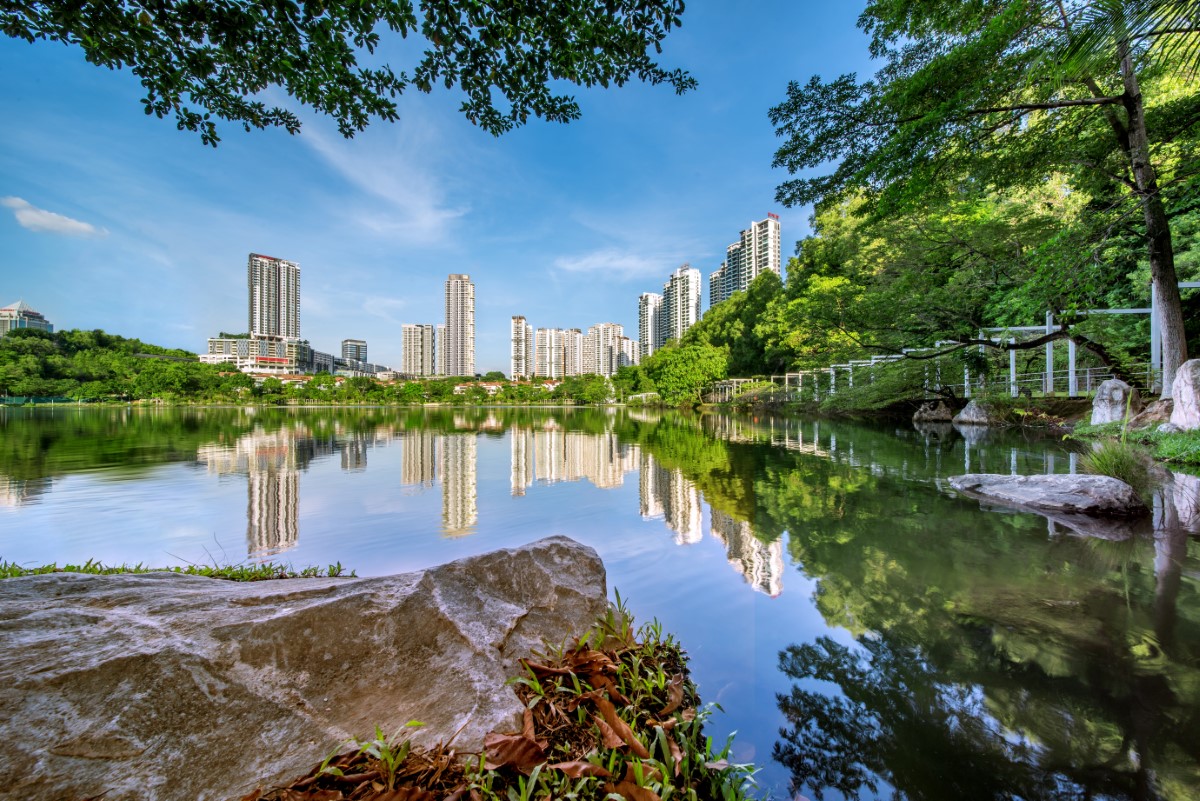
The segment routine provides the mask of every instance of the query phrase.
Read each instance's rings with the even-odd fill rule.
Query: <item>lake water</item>
[[[953,492],[946,478],[965,472],[1071,472],[1078,462],[1068,443],[1009,431],[965,438],[953,429],[713,416],[691,417],[627,411],[474,409],[412,410],[76,409],[0,410],[0,558],[25,564],[81,562],[172,564],[277,560],[299,567],[339,562],[363,576],[396,573],[562,533],[594,547],[605,560],[609,579],[641,622],[657,617],[688,649],[702,699],[722,705],[710,729],[719,741],[736,729],[735,759],[757,763],[763,796],[940,799],[1200,799],[1200,539],[1194,478],[1191,497],[1158,498],[1154,529],[1134,537],[1084,537],[1030,513],[988,509]]]

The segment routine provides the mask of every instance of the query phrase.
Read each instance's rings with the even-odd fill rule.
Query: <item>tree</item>
[[[654,384],[663,402],[673,406],[699,402],[704,389],[727,375],[728,354],[724,349],[704,344],[692,344],[676,345],[670,344],[656,352],[642,364],[642,370]]]
[[[775,165],[794,173],[836,161],[838,166],[820,176],[790,179],[780,186],[776,197],[788,206],[842,196],[851,191],[867,192],[877,215],[891,214],[945,198],[974,185],[999,188],[1037,185],[1056,170],[1105,178],[1138,204],[1159,311],[1163,342],[1163,397],[1170,397],[1175,370],[1188,357],[1169,223],[1154,148],[1194,129],[1200,119],[1200,98],[1194,88],[1151,104],[1146,101],[1147,43],[1173,36],[1196,37],[1196,27],[1154,29],[1137,39],[1123,20],[1130,3],[1053,0],[931,0],[919,4],[871,0],[859,23],[871,36],[871,53],[886,62],[874,79],[860,84],[853,74],[826,83],[816,76],[805,85],[790,83],[786,100],[771,110],[771,119],[787,142],[776,152]],[[1089,57],[1067,58],[1078,32],[1099,10],[1109,15],[1115,35]]]
[[[281,127],[294,134],[302,124],[294,111],[256,99],[276,86],[297,102],[335,120],[342,135],[350,138],[375,118],[393,122],[397,117],[396,97],[411,87],[429,94],[435,85],[458,86],[467,96],[460,109],[471,122],[496,136],[526,122],[531,115],[559,123],[579,118],[579,104],[569,95],[553,93],[552,85],[561,81],[584,87],[622,85],[634,77],[652,84],[667,83],[680,93],[695,87],[695,80],[682,70],[665,71],[653,58],[670,29],[680,24],[683,0],[549,0],[536,6],[514,0],[368,0],[358,3],[330,3],[319,0],[281,0],[269,4],[216,0],[147,2],[118,0],[74,3],[16,0],[0,6],[0,32],[28,41],[45,40],[81,47],[88,62],[114,69],[128,68],[142,81],[144,112],[161,118],[172,114],[179,129],[199,132],[203,143],[217,145],[216,119],[239,123],[245,130]],[[359,56],[385,50],[382,28],[404,39],[419,32],[428,46],[411,70],[359,66]]]

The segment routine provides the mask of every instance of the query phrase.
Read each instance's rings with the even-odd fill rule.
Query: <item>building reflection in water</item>
[[[478,519],[477,492],[477,436],[473,433],[448,435],[441,438],[442,470],[443,532],[449,536],[460,536],[472,533]]]
[[[478,521],[477,478],[478,439],[475,433],[442,434],[424,428],[401,432],[401,485],[410,491],[422,492],[440,483],[442,492],[442,533],[447,536],[461,536],[472,533]]]
[[[679,471],[665,468],[648,452],[633,444],[623,443],[614,432],[590,433],[566,431],[553,419],[537,428],[513,428],[509,430],[511,453],[511,495],[524,496],[535,483],[542,486],[585,479],[601,489],[623,487],[626,473],[639,472],[639,511],[643,519],[662,519],[678,545],[690,545],[702,541],[704,504],[700,490]],[[729,563],[754,589],[774,597],[781,592],[784,566],[782,541],[766,544],[755,537],[751,525],[713,509],[711,530],[715,538],[724,545]]]
[[[314,460],[340,452],[342,469],[354,472],[366,470],[368,449],[379,441],[378,437],[348,431],[318,436],[303,425],[268,432],[257,430],[239,437],[232,446],[215,443],[199,447],[196,461],[205,465],[211,475],[247,475],[247,552],[250,559],[267,559],[296,546],[299,535],[299,475]]]
[[[15,479],[0,473],[0,508],[9,507],[13,508],[36,502],[51,488],[52,479],[48,478]]]

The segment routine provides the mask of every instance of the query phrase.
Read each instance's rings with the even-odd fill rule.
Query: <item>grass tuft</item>
[[[55,563],[29,568],[0,559],[0,579],[56,573],[80,573],[96,575],[135,574],[158,572],[168,572],[241,582],[281,579],[329,577],[357,577],[355,571],[346,572],[339,561],[324,568],[309,566],[297,571],[290,565],[272,562],[250,565],[196,565],[165,567],[153,567],[140,563],[136,564],[106,565],[91,558],[82,565],[66,564],[60,567]]]
[[[1143,447],[1133,442],[1121,440],[1105,440],[1097,444],[1094,450],[1082,457],[1081,466],[1084,472],[1096,475],[1104,475],[1119,479],[1130,485],[1138,496],[1148,503],[1156,486],[1151,472],[1151,457]]]

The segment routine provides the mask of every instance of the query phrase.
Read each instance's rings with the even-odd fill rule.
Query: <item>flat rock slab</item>
[[[413,573],[370,579],[303,579],[239,583],[166,573],[106,576],[61,573],[4,580],[0,585],[0,783],[6,798],[77,799],[100,795],[107,801],[130,799],[236,799],[255,788],[294,779],[352,737],[371,735],[377,723],[390,733],[412,718],[427,723],[413,739],[426,744],[456,736],[458,750],[478,749],[488,730],[515,726],[522,707],[504,681],[518,672],[517,658],[585,631],[605,609],[606,593],[604,566],[594,550],[559,536]]]
[[[1128,484],[1112,477],[1095,475],[1045,475],[1019,476],[992,474],[967,474],[950,478],[949,482],[956,490],[973,497],[1037,511],[1101,517],[1134,517],[1148,514],[1148,509]]]

